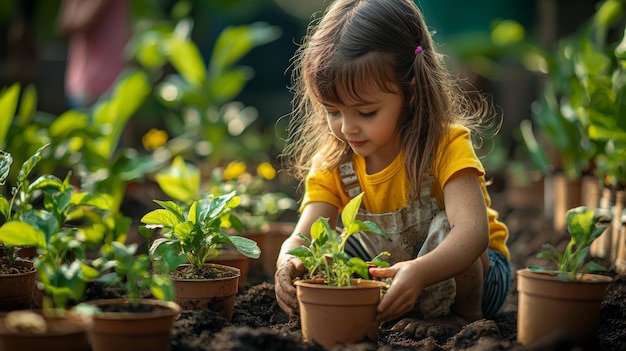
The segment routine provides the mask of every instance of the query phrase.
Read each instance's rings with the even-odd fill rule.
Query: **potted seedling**
[[[38,275],[36,298],[33,299],[33,285],[29,286],[24,296],[25,308],[30,308],[33,300],[42,307],[41,311],[27,310],[9,312],[0,322],[0,349],[15,349],[23,347],[27,349],[73,350],[88,350],[86,331],[88,325],[87,321],[68,310],[74,304],[81,301],[88,282],[97,277],[99,272],[86,263],[84,233],[88,228],[72,226],[73,221],[82,220],[84,214],[92,210],[108,210],[107,202],[99,196],[78,192],[69,182],[69,175],[63,180],[49,174],[43,175],[30,182],[28,178],[35,167],[42,158],[42,153],[48,145],[44,145],[31,157],[24,162],[17,177],[17,183],[12,189],[10,199],[0,196],[0,210],[6,221],[0,228],[0,242],[9,247],[33,247],[38,251],[33,259]],[[2,168],[7,170],[12,162],[10,154],[2,153]],[[12,255],[9,249],[8,262],[16,266],[26,262]],[[5,282],[0,282],[3,291],[10,291]],[[29,283],[35,284],[34,276]]]
[[[231,209],[238,205],[239,199],[234,192],[218,196],[208,195],[199,201],[193,201],[188,208],[182,207],[172,201],[154,201],[163,208],[151,211],[142,217],[141,221],[145,226],[141,230],[149,236],[151,230],[160,229],[162,236],[154,241],[149,252],[155,259],[164,261],[172,271],[172,278],[174,282],[176,300],[184,309],[207,308],[215,311],[230,321],[238,287],[239,269],[215,263],[207,263],[208,258],[218,253],[222,244],[229,244],[246,257],[259,258],[260,250],[256,242],[247,238],[229,234],[224,230],[232,226],[233,215]]]
[[[119,289],[123,292],[123,298],[113,299],[90,300],[79,306],[92,314],[92,325],[88,333],[93,351],[120,350],[126,349],[139,351],[158,350],[165,351],[169,349],[171,333],[174,321],[182,309],[173,301],[174,291],[167,264],[162,261],[154,261],[146,254],[137,254],[137,244],[125,245],[119,242],[114,241],[101,247],[101,256],[92,262],[102,272],[97,281]]]
[[[517,271],[517,289],[519,293],[517,339],[520,344],[529,345],[555,333],[563,333],[578,345],[593,348],[596,342],[600,315],[600,308],[607,287],[613,279],[609,276],[593,273],[606,270],[603,266],[587,260],[591,243],[602,234],[606,227],[596,225],[599,219],[589,207],[578,207],[566,211],[566,221],[570,239],[564,251],[560,252],[550,244],[543,244],[544,251],[538,254],[539,258],[549,259],[557,265],[553,268],[535,267],[528,267]]]
[[[360,193],[347,204],[341,214],[343,229],[340,233],[331,228],[327,218],[320,218],[311,226],[311,238],[299,234],[300,238],[308,244],[291,249],[288,253],[300,259],[307,270],[308,278],[295,281],[300,312],[302,333],[305,341],[314,341],[329,349],[340,343],[354,343],[365,339],[376,340],[378,332],[378,324],[376,320],[376,309],[387,283],[369,279],[369,267],[373,265],[384,267],[390,265],[381,258],[390,253],[384,252],[377,256],[369,263],[358,257],[351,257],[345,253],[345,246],[349,237],[358,232],[368,232],[386,237],[385,233],[374,223],[369,221],[361,221],[356,218],[364,193]],[[356,274],[362,278],[355,278]]]

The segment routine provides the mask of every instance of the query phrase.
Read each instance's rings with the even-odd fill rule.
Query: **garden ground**
[[[323,351],[322,346],[303,342],[297,317],[290,319],[277,305],[274,294],[273,279],[251,271],[246,286],[241,287],[237,296],[232,321],[227,321],[210,311],[183,311],[176,320],[171,341],[171,351],[230,350],[262,350]],[[334,350],[366,351],[413,350],[568,350],[574,349],[567,339],[557,335],[537,345],[523,347],[516,343],[517,293],[515,279],[505,305],[497,317],[474,322],[461,329],[440,328],[435,336],[424,339],[417,339],[399,332],[391,332],[390,325],[382,324],[377,342],[366,342],[345,346],[336,346]],[[540,210],[508,208],[503,194],[492,193],[493,203],[510,230],[509,246],[511,251],[511,265],[513,270],[537,263],[536,255],[541,249],[542,244],[548,242],[558,245],[564,245],[568,239],[567,233],[554,231],[552,222],[545,218]],[[602,305],[599,332],[598,350],[626,350],[626,280],[611,269],[607,274],[614,276],[615,280],[609,288]],[[599,259],[599,263],[610,266],[610,262]]]

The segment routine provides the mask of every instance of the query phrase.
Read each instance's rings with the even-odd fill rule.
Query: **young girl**
[[[370,268],[370,275],[380,278],[393,278],[390,287],[378,306],[378,321],[383,322],[406,316],[393,326],[412,333],[427,332],[422,321],[438,319],[465,323],[494,315],[504,302],[511,280],[506,226],[497,220],[497,213],[491,209],[482,166],[473,149],[470,133],[488,112],[484,99],[469,99],[445,68],[442,56],[437,53],[421,13],[411,0],[335,0],[316,25],[312,26],[307,37],[295,57],[295,113],[289,129],[291,135],[286,152],[295,175],[304,180],[305,190],[300,209],[301,213],[294,232],[283,244],[277,263],[275,289],[278,303],[285,312],[291,315],[298,309],[292,280],[304,272],[302,262],[285,252],[304,243],[295,233],[310,236],[310,225],[320,217],[326,217],[336,226],[340,212],[354,195],[364,192],[363,206],[359,219],[375,221],[388,235],[389,240],[361,232],[349,246],[349,253],[367,260],[383,251],[391,252],[389,268]]]

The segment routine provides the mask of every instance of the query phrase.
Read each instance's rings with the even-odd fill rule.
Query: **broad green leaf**
[[[177,224],[174,228],[174,232],[176,236],[178,236],[181,240],[182,241],[186,243],[187,242],[191,239],[192,240],[194,239],[193,235],[192,235],[194,227],[194,223],[190,221],[189,221]]]
[[[158,204],[164,208],[165,209],[177,215],[177,217],[181,220],[179,221],[184,221],[186,219],[184,213],[183,209],[176,203],[172,201],[166,201],[154,200],[154,202]]]
[[[181,222],[180,218],[175,214],[165,209],[157,209],[148,213],[139,220],[149,228],[157,228],[154,226],[162,226],[170,228],[173,228]]]
[[[230,241],[240,253],[247,257],[255,259],[259,258],[261,254],[261,251],[256,242],[256,241],[244,237],[238,236],[229,236]]]
[[[201,215],[200,220],[204,221],[207,218],[216,218],[220,216],[224,211],[230,203],[236,196],[236,191],[229,192],[231,193],[218,196],[210,200],[210,204],[207,211],[202,211]]]
[[[3,224],[0,228],[0,241],[6,245],[11,246],[35,246],[39,248],[46,248],[46,241],[44,233],[26,222],[10,221]]]

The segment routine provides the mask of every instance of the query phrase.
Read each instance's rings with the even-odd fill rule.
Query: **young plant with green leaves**
[[[567,215],[567,228],[570,235],[570,241],[562,253],[552,245],[548,243],[541,246],[547,251],[542,252],[537,255],[538,258],[546,258],[556,264],[556,271],[567,274],[568,279],[575,279],[583,273],[587,273],[597,271],[605,271],[606,268],[592,261],[587,261],[591,243],[601,235],[605,231],[606,227],[596,225],[600,218],[594,214],[593,209],[582,206],[568,210]]]
[[[364,193],[360,193],[347,204],[341,214],[344,227],[340,233],[330,227],[328,218],[321,217],[314,222],[311,227],[311,238],[298,234],[300,238],[306,242],[307,246],[300,246],[292,249],[287,252],[301,260],[308,271],[310,277],[323,279],[327,285],[344,286],[351,286],[353,275],[357,274],[365,279],[369,279],[369,266],[374,265],[380,267],[386,267],[390,264],[381,258],[390,254],[386,251],[379,254],[369,263],[358,257],[350,257],[345,251],[345,247],[349,238],[356,233],[363,231],[386,237],[386,235],[379,226],[370,221],[361,221],[356,218]]]
[[[142,217],[141,221],[145,225],[139,229],[147,236],[155,229],[161,230],[162,237],[155,240],[150,248],[150,252],[153,257],[161,259],[168,263],[170,269],[173,270],[187,261],[197,269],[203,269],[206,261],[211,255],[218,256],[218,250],[226,243],[232,244],[242,255],[251,258],[259,258],[261,251],[255,241],[244,237],[228,234],[225,229],[232,228],[235,217],[231,210],[239,204],[239,198],[234,191],[227,194],[216,196],[210,194],[200,200],[193,201],[189,207],[183,207],[172,201],[163,201],[155,200],[162,208],[151,211]]]
[[[85,262],[85,233],[94,229],[88,226],[89,213],[100,213],[108,210],[109,204],[105,199],[97,195],[77,191],[69,182],[69,173],[63,181],[53,175],[47,174],[41,175],[31,182],[29,178],[34,169],[42,158],[42,153],[48,145],[44,145],[33,155],[23,163],[17,177],[17,184],[12,187],[10,199],[0,195],[0,212],[5,221],[0,228],[0,242],[6,247],[22,247],[33,246],[37,248],[37,256],[33,259],[39,275],[39,286],[44,292],[44,310],[54,307],[64,309],[72,302],[77,302],[81,300],[88,282],[98,276],[98,272]],[[4,184],[12,162],[11,154],[0,151],[0,184]],[[10,263],[16,260],[14,250],[9,250],[8,258]],[[71,223],[84,223],[83,227],[76,227]]]
[[[104,283],[112,287],[117,287],[122,289],[125,295],[134,306],[138,306],[143,298],[147,297],[148,291],[157,299],[171,301],[174,299],[174,288],[169,273],[169,268],[164,261],[152,260],[148,254],[137,254],[137,244],[127,245],[115,241],[105,245],[101,249],[101,257],[94,260],[93,265],[101,270],[101,274],[97,281]]]

